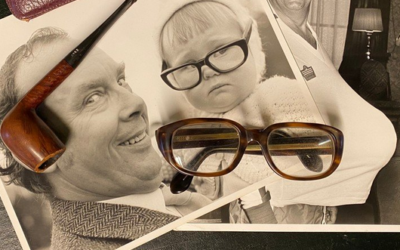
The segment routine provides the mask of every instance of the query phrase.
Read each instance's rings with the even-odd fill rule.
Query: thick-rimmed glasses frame
[[[200,84],[202,80],[202,73],[201,68],[206,65],[213,70],[219,73],[227,73],[237,69],[245,63],[247,59],[248,55],[248,43],[251,35],[252,27],[252,22],[250,22],[244,33],[244,37],[214,50],[208,53],[204,58],[199,60],[195,62],[186,63],[182,65],[169,69],[167,69],[167,63],[163,60],[162,66],[162,70],[161,77],[166,84],[173,89],[178,91],[182,91],[194,88]],[[221,70],[217,68],[210,62],[209,58],[214,54],[231,46],[239,46],[242,50],[244,54],[244,58],[240,64],[230,69],[226,70]],[[178,88],[171,83],[168,78],[168,75],[179,69],[183,68],[189,66],[195,66],[198,71],[199,80],[194,84],[188,87],[184,88]]]
[[[191,176],[210,177],[214,177],[227,174],[234,170],[241,160],[249,144],[253,142],[258,143],[269,167],[278,175],[286,179],[293,180],[315,180],[324,178],[330,175],[336,170],[340,163],[343,151],[343,135],[341,131],[333,127],[327,125],[314,123],[290,122],[279,123],[271,125],[263,129],[246,129],[240,124],[231,120],[219,118],[194,118],[175,122],[162,127],[156,130],[156,137],[159,148],[165,159],[182,174]],[[224,124],[236,129],[239,135],[239,145],[233,161],[226,169],[212,173],[191,171],[180,166],[180,164],[175,160],[173,152],[173,137],[175,131],[184,126],[189,125],[203,124],[206,123],[217,123]],[[267,146],[267,142],[271,132],[282,128],[302,128],[315,129],[326,132],[331,138],[333,143],[333,159],[330,168],[325,172],[318,175],[298,177],[292,176],[284,173],[275,166]]]

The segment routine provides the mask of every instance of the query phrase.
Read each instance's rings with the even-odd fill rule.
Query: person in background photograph
[[[147,108],[142,98],[135,94],[125,79],[124,63],[117,63],[99,48],[94,48],[80,65],[37,109],[39,115],[66,145],[66,152],[50,167],[51,171],[39,174],[26,169],[16,161],[2,142],[0,145],[6,156],[6,164],[0,168],[1,175],[8,177],[9,182],[23,187],[34,193],[44,194],[51,204],[52,216],[52,241],[51,245],[53,249],[94,249],[115,249],[187,214],[210,203],[210,200],[201,194],[193,193],[174,195],[162,184],[161,162],[150,141]],[[0,121],[35,84],[74,47],[75,42],[63,31],[55,28],[42,28],[35,32],[26,44],[22,45],[8,57],[0,72]]]
[[[336,206],[352,204],[361,204],[365,202],[369,194],[372,183],[377,174],[387,163],[393,155],[396,145],[396,134],[392,124],[387,117],[359,96],[343,79],[337,71],[307,20],[310,10],[311,0],[269,0],[280,28],[292,52],[300,70],[305,68],[312,69],[314,77],[304,77],[318,108],[325,122],[330,125],[340,129],[344,134],[345,142],[342,162],[337,171],[331,176],[317,183],[326,182],[326,188],[314,189],[322,186],[311,183],[302,183],[283,180],[273,188],[271,203],[275,206],[274,210],[277,220],[289,223],[295,223],[299,220],[289,214],[300,214],[305,215],[310,214],[310,206],[306,206],[300,204],[309,204],[317,206],[312,210],[322,210],[324,206]]]

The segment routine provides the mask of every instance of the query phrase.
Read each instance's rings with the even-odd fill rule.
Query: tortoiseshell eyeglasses
[[[167,162],[179,171],[170,185],[174,193],[178,193],[187,189],[193,176],[212,177],[224,175],[234,170],[241,160],[244,154],[263,154],[269,166],[278,175],[289,180],[315,180],[327,177],[335,171],[341,160],[343,149],[343,135],[341,131],[331,126],[313,123],[291,122],[274,124],[264,129],[247,129],[235,121],[217,118],[196,118],[178,121],[164,126],[155,131],[159,148]],[[189,178],[183,186],[182,182],[185,178]],[[222,160],[226,163],[221,164]]]

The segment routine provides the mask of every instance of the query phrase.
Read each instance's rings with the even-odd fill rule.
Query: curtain
[[[391,54],[387,65],[388,71],[390,75],[392,95],[392,100],[400,100],[400,70],[399,72],[400,66],[400,47],[396,46],[396,39],[400,33],[400,0],[391,0],[391,8],[389,29],[388,40],[388,50]]]
[[[350,5],[350,0],[313,0],[311,6],[309,17],[309,21],[314,30],[315,30],[322,45],[330,56],[332,61],[336,67],[338,69],[342,61],[348,24]]]

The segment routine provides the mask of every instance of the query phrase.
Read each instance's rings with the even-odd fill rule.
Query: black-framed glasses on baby
[[[167,63],[163,61],[161,77],[165,83],[173,89],[180,91],[187,90],[195,87],[200,84],[203,78],[202,75],[202,67],[206,65],[218,73],[228,73],[238,68],[246,62],[248,55],[248,42],[250,38],[252,29],[252,22],[249,22],[246,28],[242,39],[237,40],[214,50],[208,53],[204,58],[194,62],[186,63],[176,67],[168,69]]]
[[[167,162],[177,169],[181,178],[187,176],[213,177],[228,174],[239,164],[244,154],[263,154],[272,171],[285,179],[296,180],[315,180],[327,177],[337,169],[342,157],[344,137],[341,131],[331,126],[313,123],[291,122],[274,124],[264,129],[247,129],[235,121],[217,118],[196,118],[178,121],[164,126],[155,131],[159,148]]]

